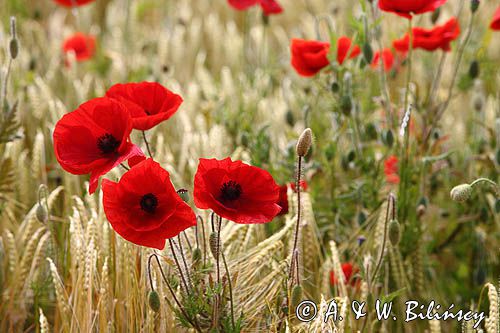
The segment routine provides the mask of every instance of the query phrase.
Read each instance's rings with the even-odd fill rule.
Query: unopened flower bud
[[[456,186],[451,190],[450,195],[453,200],[459,202],[463,202],[467,200],[471,197],[472,193],[472,186],[469,184],[463,184]]]
[[[342,95],[340,101],[340,109],[342,113],[346,115],[350,115],[352,109],[352,105],[353,106],[351,97],[348,95]]]
[[[218,235],[216,232],[212,232],[209,237],[209,243],[211,252],[214,257],[214,258],[218,258],[220,251],[220,249]]]
[[[302,133],[299,138],[296,147],[296,152],[299,157],[304,157],[308,152],[311,147],[312,143],[312,132],[310,128],[306,128]]]
[[[475,79],[479,76],[480,72],[480,66],[478,61],[477,60],[473,60],[470,65],[469,69],[468,74],[471,79]]]
[[[9,44],[9,48],[10,56],[12,59],[16,59],[19,51],[19,45],[17,37],[16,28],[16,21],[15,17],[11,17],[10,22],[10,30],[11,38]]]
[[[297,305],[301,302],[302,298],[302,287],[298,284],[294,286],[292,290],[291,303],[293,308],[297,307]]]
[[[181,189],[177,190],[178,195],[180,196],[183,201],[187,203],[189,200],[189,195],[188,190],[184,189]]]
[[[437,22],[440,16],[441,10],[439,6],[438,8],[434,10],[431,16],[431,21],[434,25]]]
[[[366,62],[366,63],[370,64],[372,62],[373,56],[373,50],[371,46],[368,42],[367,42],[363,44],[363,55]]]
[[[471,0],[470,8],[472,13],[475,13],[479,7],[480,3],[480,0]]]
[[[153,290],[149,292],[148,301],[150,307],[154,312],[158,312],[160,310],[160,306],[161,304],[159,294],[155,291]]]
[[[200,248],[195,248],[192,253],[192,260],[193,266],[197,266],[201,261],[202,256],[202,252],[201,252]]]
[[[36,217],[38,221],[42,223],[46,223],[48,219],[48,213],[46,207],[42,204],[38,203],[40,204],[37,204],[36,212]]]
[[[400,225],[398,221],[394,219],[389,222],[388,229],[388,236],[390,241],[393,246],[397,246],[400,240],[400,233],[401,235],[400,229]]]

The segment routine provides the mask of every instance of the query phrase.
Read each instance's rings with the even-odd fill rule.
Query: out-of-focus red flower
[[[300,180],[300,186],[302,191],[307,191],[308,187],[308,183],[304,180]],[[290,182],[289,184],[291,188],[295,193],[296,191],[296,182]]]
[[[284,215],[288,213],[289,209],[288,196],[287,194],[289,185],[292,190],[292,191],[296,192],[296,186],[295,182],[291,182],[287,185],[285,185],[279,186],[279,199],[277,203],[282,209],[278,215]],[[302,191],[307,191],[308,187],[308,185],[306,181],[301,179],[300,183]]]
[[[386,48],[382,50],[382,59],[385,71],[388,72],[393,68],[394,62],[394,56],[392,50],[388,48]],[[381,51],[377,51],[374,55],[371,65],[372,69],[376,69],[379,67],[380,55]]]
[[[277,204],[280,193],[279,187],[269,173],[263,169],[245,164],[240,161],[233,161],[229,158],[221,160],[201,158],[194,180],[194,201],[196,206],[201,209],[211,209],[218,215],[234,222],[244,224],[264,223],[269,222],[283,209]]]
[[[379,0],[378,5],[381,10],[394,13],[400,16],[405,17],[411,19],[413,14],[420,14],[433,11],[439,7],[446,3],[447,0]]]
[[[288,186],[287,185],[283,185],[279,187],[279,198],[277,203],[281,208],[281,210],[278,215],[286,215],[289,211],[288,195],[287,194],[288,190]]]
[[[171,238],[188,228],[196,225],[196,218],[194,212],[179,196],[171,183],[169,173],[158,164],[151,159],[146,159],[125,173],[117,183],[106,179],[102,183],[103,195],[103,205],[106,216],[114,230],[125,239],[135,244],[160,249],[164,248],[166,239]]]
[[[496,10],[493,17],[492,21],[490,24],[490,28],[493,30],[500,30],[500,5]]]
[[[353,46],[352,43],[351,39],[345,36],[341,36],[337,41],[337,61],[341,66],[344,62],[348,55],[350,60],[356,57],[361,53],[361,49],[358,45]]]
[[[67,7],[73,7],[85,5],[94,1],[95,0],[52,0],[54,1],[58,4]]]
[[[183,101],[182,97],[172,92],[156,82],[143,82],[137,83],[116,84],[107,91],[106,96],[118,100],[125,105],[128,109],[132,118],[134,129],[143,130],[147,130],[170,118],[179,108]]]
[[[67,38],[64,42],[62,46],[63,50],[66,54],[71,52],[74,53],[77,61],[84,61],[88,60],[93,57],[95,51],[96,41],[94,36],[85,34],[80,32],[78,32],[73,35]]]
[[[431,29],[427,29],[416,27],[412,29],[413,33],[412,39],[413,48],[420,48],[429,51],[433,51],[441,48],[444,51],[450,51],[451,49],[450,43],[458,37],[460,33],[460,27],[456,18],[452,18],[444,24]],[[393,45],[399,52],[406,53],[409,49],[409,41],[410,37],[407,33],[402,39],[394,41]]]
[[[275,0],[228,0],[228,3],[234,8],[238,10],[245,10],[249,8],[258,4],[260,5],[264,13],[264,15],[268,16],[274,14],[278,14],[284,11],[280,4]]]
[[[358,277],[353,276],[358,273],[359,271],[360,270],[351,263],[345,263],[343,264],[342,265],[342,269],[344,276],[344,283],[348,284],[354,287],[358,285],[359,285],[360,281]],[[338,284],[338,280],[333,271],[330,271],[330,285],[333,287],[337,285]]]
[[[330,45],[329,43],[314,40],[292,39],[291,44],[291,64],[300,76],[310,77],[315,75],[325,67],[329,65],[329,61],[327,57],[329,51]]]
[[[385,160],[384,165],[384,173],[386,177],[386,182],[389,183],[394,184],[398,184],[400,180],[400,178],[398,174],[398,159],[395,155],[391,155]]]
[[[103,175],[124,161],[137,156],[143,155],[142,151],[135,145],[131,143],[129,138],[132,128],[132,121],[126,107],[117,101],[107,98],[95,98],[81,105],[74,111],[63,116],[56,124],[53,135],[55,155],[62,168],[68,172],[77,175],[90,174],[90,181],[89,192],[94,193],[97,187],[99,177]]]

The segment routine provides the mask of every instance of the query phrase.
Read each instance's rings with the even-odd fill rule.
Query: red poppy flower
[[[85,5],[89,3],[95,1],[93,0],[54,0],[57,4],[68,7],[73,7]]]
[[[270,174],[266,171],[257,167],[247,165],[240,161],[233,161],[229,158],[221,160],[201,158],[194,180],[194,201],[196,206],[201,209],[210,209],[220,216],[234,222],[244,224],[265,223],[270,221],[281,211],[281,207],[277,204],[279,197],[279,188]]]
[[[398,173],[398,159],[395,155],[391,155],[385,160],[384,165],[384,173],[386,177],[386,182],[393,184],[398,184],[400,180]]]
[[[102,184],[103,194],[103,205],[105,214],[113,229],[125,239],[133,243],[162,250],[165,245],[165,240],[173,237],[188,228],[196,225],[196,218],[194,212],[179,196],[171,183],[169,173],[158,164],[151,159],[147,159],[132,168],[122,176],[118,183],[105,179]]]
[[[129,138],[132,128],[132,121],[125,107],[117,101],[107,98],[95,98],[81,105],[74,111],[63,116],[56,124],[53,135],[55,155],[62,168],[68,172],[77,175],[90,174],[90,181],[89,192],[94,193],[97,187],[99,177],[103,175],[127,159],[143,154],[139,148],[130,142]]]
[[[291,46],[291,64],[298,73],[302,76],[308,77],[313,76],[319,72],[320,70],[329,65],[329,61],[327,57],[331,44],[319,41],[298,39],[292,39]]]
[[[490,26],[491,29],[494,30],[500,30],[500,5],[495,12],[491,23]]]
[[[308,183],[304,180],[301,180],[300,182],[300,186],[302,191],[307,191],[308,187]],[[296,182],[290,182],[289,184],[291,188],[295,193],[296,191]]]
[[[341,66],[349,54],[349,59],[352,59],[358,56],[361,52],[361,51],[360,47],[356,45],[352,47],[352,40],[345,36],[343,36],[338,39],[337,44],[337,61]]]
[[[118,100],[128,108],[132,118],[133,124],[133,128],[140,130],[147,130],[170,118],[179,108],[183,101],[182,97],[172,92],[156,82],[143,82],[137,83],[116,84],[107,91],[106,96]]]
[[[64,42],[62,48],[65,53],[74,53],[77,61],[84,61],[92,58],[95,52],[95,46],[96,42],[94,36],[84,34],[84,33],[77,32],[73,35],[67,38]]]
[[[280,215],[284,215],[288,213],[289,209],[288,197],[287,193],[288,187],[289,185],[293,192],[296,192],[296,186],[295,182],[291,182],[287,185],[285,185],[279,186],[280,193],[279,194],[279,199],[277,203],[282,208],[279,214]],[[308,187],[308,185],[306,181],[301,179],[300,184],[302,191],[307,191]]]
[[[277,202],[277,203],[281,208],[281,210],[278,215],[285,215],[289,212],[288,195],[288,187],[287,185],[283,185],[279,187],[279,198]]]
[[[441,48],[444,51],[450,51],[451,49],[450,43],[458,37],[460,33],[460,29],[459,24],[456,18],[452,18],[444,24],[431,29],[427,29],[416,27],[412,29],[413,34],[412,39],[413,48],[420,48],[429,51],[433,51]],[[407,33],[402,39],[394,41],[393,46],[399,51],[404,53],[408,51],[409,47],[409,36]]]
[[[341,265],[344,276],[344,283],[349,284],[354,287],[360,284],[360,279],[353,276],[358,273],[359,269],[358,268],[353,266],[353,264],[349,263],[345,263]],[[338,284],[338,280],[333,271],[330,271],[330,284],[332,287],[337,285]]]
[[[384,69],[387,73],[388,72],[393,68],[394,62],[394,56],[391,50],[392,49],[387,48],[382,50],[382,60],[384,65]],[[377,51],[374,56],[372,61],[371,66],[373,69],[377,69],[379,67],[380,55],[380,51]]]
[[[228,0],[228,3],[234,8],[238,10],[245,10],[249,8],[258,4],[260,5],[264,13],[264,15],[268,16],[274,14],[280,14],[283,10],[279,3],[275,0]]]
[[[403,17],[411,19],[413,14],[421,14],[427,12],[431,12],[446,3],[447,0],[379,0],[378,4],[380,9],[384,11],[391,12]]]
[[[284,11],[283,10],[283,9],[277,1],[273,0],[260,0],[260,5],[264,13],[264,15],[268,16],[274,14],[278,14]]]

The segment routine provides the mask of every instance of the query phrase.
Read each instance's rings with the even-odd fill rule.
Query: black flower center
[[[148,213],[153,214],[155,211],[158,205],[158,201],[157,197],[153,194],[149,193],[144,195],[141,199],[140,204],[142,210]]]
[[[223,184],[220,189],[220,197],[221,201],[233,201],[237,199],[241,196],[242,192],[242,189],[240,185],[234,181],[231,180]]]
[[[107,154],[115,152],[116,150],[120,145],[120,141],[115,138],[112,134],[106,133],[98,138],[97,141],[97,145],[99,149],[102,153]]]

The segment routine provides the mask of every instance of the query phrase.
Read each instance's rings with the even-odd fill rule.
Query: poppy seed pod
[[[161,304],[159,295],[156,291],[152,290],[153,291],[150,291],[148,298],[148,303],[150,307],[154,312],[158,312],[160,310],[160,306]]]
[[[306,128],[302,133],[299,138],[296,147],[296,152],[299,157],[304,157],[308,152],[312,144],[312,132],[310,128]]]
[[[472,186],[469,184],[463,184],[456,186],[451,190],[450,195],[453,200],[459,202],[463,202],[467,200],[471,197],[472,193]]]
[[[393,246],[397,246],[400,240],[400,225],[398,221],[394,219],[389,222],[388,229],[388,236],[390,241]]]

